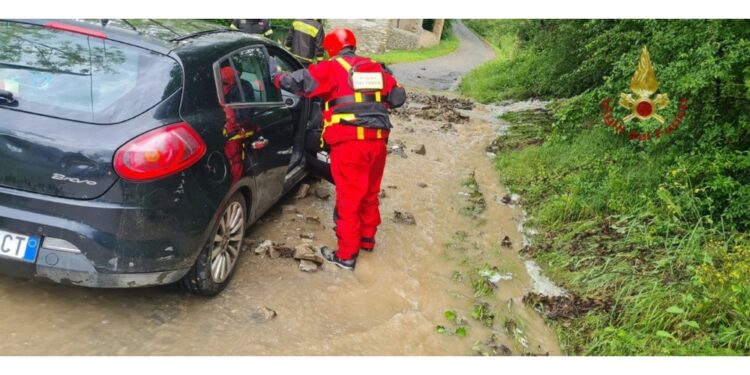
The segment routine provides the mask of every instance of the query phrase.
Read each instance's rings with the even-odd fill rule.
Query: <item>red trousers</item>
[[[379,194],[387,153],[385,140],[353,140],[337,143],[331,146],[330,158],[332,175],[336,186],[336,208],[334,214],[338,244],[337,256],[341,259],[346,260],[350,259],[358,254],[360,248],[372,248],[374,244],[374,239],[378,226],[381,222],[379,207]]]

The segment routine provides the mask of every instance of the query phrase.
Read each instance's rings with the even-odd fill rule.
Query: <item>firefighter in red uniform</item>
[[[398,84],[390,71],[381,64],[355,54],[356,42],[354,34],[349,29],[337,29],[326,35],[322,44],[331,58],[292,73],[279,73],[274,76],[275,86],[308,97],[322,97],[324,103],[322,140],[330,146],[331,171],[336,188],[336,205],[334,216],[339,248],[335,251],[323,246],[321,251],[324,258],[342,268],[354,269],[359,250],[373,251],[377,227],[381,222],[378,197],[387,154],[386,144],[391,126],[389,115],[389,109],[404,105],[406,93]]]

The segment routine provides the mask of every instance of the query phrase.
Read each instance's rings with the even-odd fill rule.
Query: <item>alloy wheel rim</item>
[[[244,209],[239,202],[232,202],[224,212],[220,220],[219,225],[212,242],[210,256],[210,267],[212,280],[217,283],[222,283],[227,279],[234,267],[238,258],[244,236]]]

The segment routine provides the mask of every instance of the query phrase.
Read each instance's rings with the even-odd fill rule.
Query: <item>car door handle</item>
[[[251,145],[252,149],[257,150],[259,150],[265,148],[269,143],[270,142],[266,139],[262,137],[261,137],[256,141],[252,142]]]

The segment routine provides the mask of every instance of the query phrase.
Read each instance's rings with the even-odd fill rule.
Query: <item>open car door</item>
[[[322,122],[322,109],[321,99],[312,99],[308,102],[295,94],[281,90],[281,94],[287,107],[298,112],[309,110],[309,114],[306,118],[302,132],[296,132],[300,137],[295,140],[295,150],[301,150],[300,154],[293,157],[289,170],[294,171],[299,163],[309,174],[321,178],[333,183],[330,167],[328,148],[321,147]],[[303,64],[298,61],[286,51],[271,46],[268,53],[272,56],[270,70],[274,72],[280,71],[291,72],[303,68]],[[299,116],[300,122],[305,120],[305,116]]]
[[[311,115],[306,127],[304,150],[305,166],[310,174],[328,181],[334,183],[331,173],[329,154],[330,150],[328,146],[322,144],[322,130],[323,126],[321,104],[321,100],[317,99],[312,102]]]

